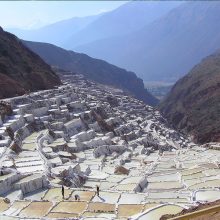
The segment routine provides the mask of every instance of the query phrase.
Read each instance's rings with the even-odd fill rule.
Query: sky
[[[15,28],[32,29],[36,28],[62,20],[74,17],[82,17],[90,15],[98,14],[103,12],[110,11],[127,2],[125,1],[0,1],[0,11],[1,9],[0,18],[0,25],[4,28]]]

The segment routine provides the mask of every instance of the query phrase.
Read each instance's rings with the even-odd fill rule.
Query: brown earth
[[[208,57],[203,60],[197,65],[184,77],[177,82],[173,87],[165,100],[160,104],[159,108],[162,113],[175,128],[187,134],[191,135],[195,142],[200,143],[204,143],[216,141],[220,141],[220,69],[220,50],[214,54]]]
[[[30,91],[35,91],[45,89],[49,89],[62,83],[59,78],[52,70],[51,67],[47,64],[37,55],[30,50],[15,36],[5,31],[0,27],[0,99],[5,98],[22,95]]]

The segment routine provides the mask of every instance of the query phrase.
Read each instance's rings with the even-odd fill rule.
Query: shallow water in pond
[[[196,189],[200,189],[204,188],[217,187],[217,188],[220,187],[220,180],[218,179],[216,180],[209,180],[205,182],[199,183],[191,186],[187,189],[193,189],[191,190]]]
[[[196,192],[195,196],[197,201],[214,201],[220,198],[220,191],[211,190],[207,190],[205,191],[200,191]]]
[[[182,211],[183,208],[179,206],[173,205],[164,205],[166,206],[162,206],[154,209],[155,210],[150,211],[146,214],[140,217],[139,220],[159,220],[161,216],[163,216],[165,214],[176,214]]]

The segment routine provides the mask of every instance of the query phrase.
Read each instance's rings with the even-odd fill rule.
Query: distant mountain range
[[[139,29],[165,14],[170,10],[180,4],[179,2],[159,2],[132,1],[127,3],[112,11],[104,13],[97,15],[85,17],[80,17],[69,19],[62,21],[34,30],[6,29],[15,34],[19,37],[25,40],[43,42],[51,43],[64,48],[68,49],[72,49],[77,46],[97,40],[114,36],[118,36],[133,32]]]
[[[61,46],[73,35],[101,16],[101,14],[99,15],[84,17],[77,17],[70,19],[65,20],[39,28],[40,29],[28,30],[21,29],[15,28],[11,28],[5,29],[8,31],[15,34],[17,36],[22,39],[34,41],[38,41],[46,42],[54,44]]]
[[[54,45],[46,43],[40,43],[34,42],[24,41],[24,44],[44,59],[49,65],[73,72],[75,73],[82,74],[88,78],[100,83],[113,86],[117,88],[120,88],[137,98],[143,101],[148,104],[152,105],[156,105],[159,101],[147,91],[144,87],[143,81],[135,75],[135,73],[127,71],[116,66],[110,64],[102,60],[92,58],[84,54],[76,53],[72,51],[68,51]]]
[[[17,37],[5,31],[0,27],[0,99],[20,95],[22,95],[27,92],[32,91],[48,89],[52,88],[57,85],[61,84],[59,77],[54,73],[49,65],[44,62],[41,58],[26,47],[22,43]]]
[[[25,40],[51,43],[64,48],[78,51],[88,53],[93,56],[102,59],[106,59],[111,62],[129,70],[131,64],[125,65],[121,60],[121,56],[128,56],[132,57],[132,54],[124,54],[124,44],[120,45],[120,43],[116,44],[118,48],[109,48],[107,44],[102,45],[102,40],[108,42],[110,39],[110,46],[114,45],[114,39],[116,38],[122,39],[126,36],[132,34],[150,24],[176,7],[183,3],[179,1],[131,1],[112,11],[104,13],[100,15],[83,18],[75,18],[68,20],[59,22],[36,30],[30,31],[15,29],[7,29]],[[135,66],[138,58],[143,55],[139,55],[133,59],[131,63]],[[131,42],[132,45],[128,44],[125,46],[134,47],[137,42]],[[116,54],[111,50],[117,50]],[[146,71],[144,73],[148,74],[150,72]]]
[[[190,134],[196,142],[203,143],[214,141],[220,141],[220,71],[220,50],[212,55],[202,60],[202,62],[197,65],[185,76],[176,83],[165,100],[161,103],[159,108],[168,120],[168,121],[172,123],[174,127],[186,133]]]
[[[103,59],[116,65],[127,69],[136,72],[137,75],[145,80],[160,81],[175,81],[181,77],[203,58],[209,55],[219,48],[220,42],[220,1],[193,1],[191,2],[187,2],[172,10],[165,15],[149,24],[148,24],[139,30],[126,35],[97,40],[74,48],[75,51],[82,52],[94,57]]]
[[[38,41],[53,43],[65,48],[84,53],[96,58],[103,59],[113,64],[134,72],[146,81],[176,81],[181,77],[203,58],[209,55],[219,48],[220,42],[220,1],[190,1],[186,2],[160,1],[131,1],[110,12],[103,13],[102,15],[68,20],[33,31],[31,35],[27,33],[20,34],[16,31],[18,35],[24,39]]]
[[[123,36],[127,34],[133,33],[154,21],[164,15],[172,9],[178,5],[180,5],[180,2],[168,1],[165,2],[161,1],[131,1],[110,12],[105,13],[93,22],[91,23],[68,39],[62,46],[69,49],[75,49],[81,45],[87,45],[88,43],[95,42],[102,39],[107,39],[113,37]],[[102,55],[97,57],[102,58]]]

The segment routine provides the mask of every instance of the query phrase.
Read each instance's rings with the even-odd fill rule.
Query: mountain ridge
[[[102,15],[100,13],[99,15],[95,15],[83,17],[75,17],[68,19],[63,20],[44,26],[40,28],[31,30],[27,30],[16,28],[6,28],[6,30],[15,34],[20,38],[25,40],[40,41],[56,44],[56,45],[61,46],[65,40],[66,40],[70,37],[75,33],[87,25],[91,22],[92,22],[96,19]]]
[[[78,46],[94,41],[106,38],[117,36],[122,36],[126,34],[131,33],[140,29],[151,22],[165,14],[173,8],[181,3],[173,1],[171,2],[160,2],[154,1],[150,2],[140,1],[138,2],[132,1],[124,4],[112,11],[105,13],[93,22],[80,31],[76,33],[65,43],[62,45],[66,48],[74,50]]]
[[[93,80],[100,83],[117,87],[127,91],[134,95],[137,98],[151,105],[156,105],[159,101],[149,93],[144,87],[143,81],[135,75],[135,73],[127,71],[123,69],[108,63],[102,60],[92,58],[85,54],[82,54],[71,51],[68,51],[64,49],[51,44],[45,43],[25,41],[23,42],[32,50],[44,59],[49,65],[58,67],[59,68],[81,74],[85,76],[89,79]]]
[[[110,36],[121,35],[135,31],[139,29],[158,18],[182,3],[175,1],[165,2],[159,1],[161,2],[153,1],[149,2],[141,1],[137,2],[135,1],[131,1],[126,3],[111,11],[105,12],[97,15],[77,18],[73,18],[54,23],[38,29],[26,31],[18,29],[8,29],[8,31],[12,32],[22,39],[32,41],[45,42],[54,44],[62,47],[66,49],[72,49],[84,43],[92,42],[90,41],[97,40],[104,37],[105,38]],[[54,40],[54,34],[58,36],[56,40]]]
[[[203,2],[194,1],[196,2],[187,2],[182,4],[178,7],[171,10],[167,14],[147,25],[142,29],[130,34],[122,36],[103,39],[76,47],[74,50],[78,52],[82,52],[94,57],[103,59],[113,64],[129,70],[134,71],[137,75],[145,80],[158,81],[175,81],[181,77],[203,58],[214,52],[220,46],[220,33],[219,29],[220,13],[220,2],[217,1]]]

